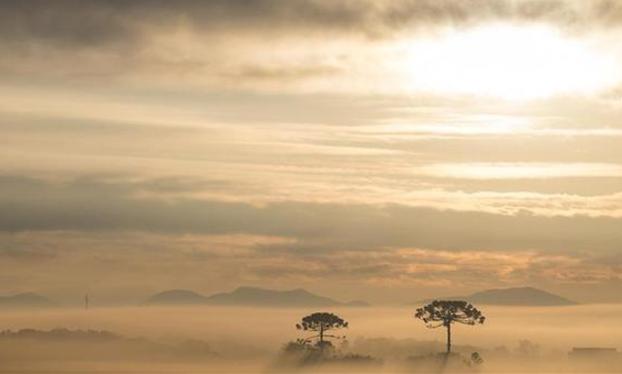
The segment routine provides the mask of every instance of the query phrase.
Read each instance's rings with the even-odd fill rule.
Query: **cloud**
[[[339,67],[327,65],[312,65],[308,66],[304,66],[283,68],[274,68],[266,66],[251,66],[243,67],[236,71],[224,74],[233,80],[245,79],[258,80],[281,79],[289,80],[290,79],[296,80],[308,77],[337,74],[343,70]]]
[[[113,0],[57,0],[53,5],[43,0],[9,0],[2,3],[2,35],[5,40],[24,38],[86,47],[121,42],[135,42],[140,40],[140,36],[157,28],[167,30],[167,26],[185,24],[197,29],[212,32],[256,32],[279,33],[284,31],[305,33],[309,31],[328,34],[336,32],[353,33],[376,36],[415,26],[446,25],[498,20],[551,22],[572,26],[585,23],[615,25],[622,14],[622,6],[614,1],[603,0],[589,2],[560,0],[529,0],[509,1],[479,0],[467,2],[458,0],[438,0],[358,1],[344,0],[332,1],[310,0],[214,0],[207,2],[184,0],[174,2],[141,0],[129,2]]]
[[[618,284],[621,216],[619,107],[612,105],[616,91],[603,98],[566,97],[519,104],[471,97],[426,95],[406,96],[394,89],[420,73],[402,59],[417,38],[439,42],[436,36],[452,28],[455,35],[470,27],[501,21],[520,27],[537,22],[552,25],[578,44],[592,37],[603,44],[617,34],[622,8],[617,2],[450,0],[390,1],[251,0],[177,1],[46,1],[27,0],[0,2],[1,138],[5,141],[0,152],[0,262],[3,283],[21,288],[77,289],[76,279],[88,280],[103,293],[156,291],[172,285],[216,292],[243,282],[269,285],[308,284],[333,292],[335,285],[359,292],[407,287],[402,297],[418,286],[482,288],[492,283]]]
[[[494,7],[491,1],[481,2],[480,7],[468,6],[463,2],[413,1],[402,1],[384,4],[370,1],[323,1],[301,0],[290,1],[276,0],[218,0],[206,2],[179,1],[174,4],[167,1],[88,1],[60,0],[51,5],[43,0],[3,1],[0,23],[4,41],[28,40],[78,48],[90,48],[118,43],[136,43],[142,40],[142,35],[158,29],[166,29],[176,25],[185,25],[207,32],[284,32],[312,31],[329,33],[334,31],[376,34],[384,28],[397,28],[414,21],[437,21],[445,19],[451,21],[467,19],[471,13],[486,13],[486,8],[503,8],[503,6]]]
[[[452,164],[431,164],[420,167],[419,172],[433,176],[448,178],[481,179],[542,179],[592,177],[613,177],[618,178],[622,177],[622,165],[617,164],[591,163],[456,163]]]
[[[62,179],[93,175],[106,175],[132,181],[143,196],[234,201],[245,204],[270,204],[290,201],[333,204],[338,203],[379,205],[390,204],[508,215],[524,212],[544,216],[622,216],[622,195],[620,191],[620,138],[604,134],[597,136],[531,136],[526,133],[412,138],[409,126],[389,137],[380,125],[364,125],[359,122],[382,122],[381,117],[408,105],[407,101],[391,101],[326,97],[265,97],[207,98],[204,106],[198,97],[190,96],[164,102],[168,97],[150,96],[143,100],[132,100],[131,96],[94,96],[91,100],[73,101],[78,95],[64,95],[50,90],[46,95],[49,99],[36,99],[25,92],[2,101],[8,107],[25,111],[20,114],[2,114],[0,133],[6,144],[0,151],[2,173]],[[410,109],[424,112],[423,117],[406,117],[409,122],[434,122],[463,114],[476,123],[463,108],[449,108],[445,105],[411,104]],[[608,113],[613,119],[620,113],[616,110]],[[489,125],[485,117],[478,126]]]
[[[388,30],[394,31],[415,25],[444,24],[454,24],[501,19],[556,22],[571,25],[591,20],[613,25],[622,12],[620,5],[612,1],[594,1],[590,2],[555,0],[538,1],[534,0],[505,1],[479,0],[468,2],[457,0],[443,0],[353,1],[349,0],[329,1],[307,0],[217,0],[206,2],[184,0],[173,3],[164,1],[68,0],[55,1],[53,5],[41,0],[17,0],[2,2],[3,38],[22,37],[86,46],[124,41],[136,41],[132,37],[159,27],[164,28],[168,25],[185,23],[202,30],[248,31],[281,32],[285,30],[303,32],[311,30],[324,33],[339,31],[378,35]]]
[[[366,251],[350,250],[328,251],[281,251],[280,247],[296,244],[296,240],[275,236],[194,234],[133,232],[32,231],[16,233],[0,233],[0,267],[6,292],[36,291],[75,301],[87,290],[96,296],[99,303],[137,302],[152,293],[171,288],[187,288],[208,294],[248,284],[279,288],[302,287],[341,299],[345,297],[387,301],[413,301],[432,295],[454,295],[492,287],[530,285],[548,288],[571,287],[561,294],[594,300],[613,300],[615,292],[599,292],[598,287],[620,283],[619,269],[622,263],[618,257],[591,253],[563,253],[553,254],[548,251],[526,250],[509,251],[453,250],[378,247]],[[575,294],[571,286],[581,286],[585,291]]]
[[[119,181],[110,182],[91,177],[62,182],[49,182],[29,178],[4,176],[0,184],[0,229],[9,232],[45,230],[73,230],[94,232],[119,231],[141,231],[157,233],[236,234],[287,237],[297,241],[282,246],[288,251],[313,247],[326,251],[349,250],[363,250],[381,247],[402,247],[406,246],[448,250],[469,249],[492,249],[509,250],[536,249],[558,251],[576,251],[589,250],[609,252],[617,250],[616,243],[622,240],[619,218],[576,216],[539,216],[528,213],[501,215],[481,212],[457,211],[398,205],[379,205],[336,203],[286,202],[269,203],[262,206],[184,197],[170,198],[150,197],[143,194],[145,184]],[[176,183],[167,180],[167,190]],[[179,188],[186,189],[186,183],[182,180]]]
[[[591,31],[597,26],[612,27],[622,15],[622,7],[610,2],[552,1],[509,1],[410,0],[388,1],[253,0],[175,1],[58,0],[52,4],[40,0],[10,1],[0,3],[0,45],[3,49],[0,71],[10,72],[17,79],[58,79],[62,82],[104,82],[113,79],[131,84],[139,81],[143,84],[174,86],[179,84],[249,90],[256,89],[269,90],[298,84],[305,90],[346,91],[357,81],[372,80],[373,84],[355,83],[364,88],[383,92],[395,87],[399,81],[390,78],[391,66],[376,77],[364,67],[401,58],[403,51],[389,54],[382,42],[394,39],[409,38],[450,28],[459,29],[490,22],[506,21],[513,23],[549,23],[565,29]],[[338,85],[331,77],[344,74],[357,78]]]

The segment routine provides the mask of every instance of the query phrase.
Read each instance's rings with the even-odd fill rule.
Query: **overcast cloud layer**
[[[162,289],[185,288],[212,293],[244,284],[280,288],[303,287],[338,298],[391,302],[505,286],[536,285],[582,301],[620,301],[622,260],[622,136],[620,94],[622,51],[618,45],[622,5],[613,1],[192,1],[60,1],[3,1],[0,6],[0,238],[1,293],[36,291],[69,301],[89,288],[106,302],[130,302]],[[506,66],[498,47],[519,50],[522,66],[541,66],[549,73],[561,70],[557,84],[514,100],[493,81],[482,95],[438,78],[453,71],[481,73],[478,60],[446,60],[460,42],[470,48],[484,42],[493,43],[478,51],[491,72],[497,68],[520,77],[506,84],[540,83],[536,69]],[[599,69],[567,68],[564,57],[589,55],[585,66],[615,67],[603,77]],[[522,32],[541,34],[547,44],[520,44]],[[506,39],[487,38],[495,26]],[[560,55],[547,54],[548,45],[560,47]],[[565,85],[582,70],[587,78]],[[446,69],[435,75],[436,64]]]

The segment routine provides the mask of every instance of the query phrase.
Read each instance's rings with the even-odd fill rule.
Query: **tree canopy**
[[[348,322],[344,321],[343,319],[332,313],[318,312],[319,313],[314,313],[303,318],[302,319],[301,323],[297,324],[296,327],[301,330],[309,330],[313,331],[328,330],[348,327]]]
[[[463,324],[470,325],[483,324],[485,320],[485,315],[471,304],[465,301],[455,300],[446,301],[444,300],[436,300],[416,310],[415,317],[422,320],[430,328],[445,327],[447,330],[447,353],[451,353],[451,325],[456,322]]]
[[[339,338],[338,336],[328,335],[327,336],[326,331],[344,328],[348,328],[348,322],[344,320],[340,317],[332,313],[322,312],[317,312],[302,318],[300,323],[296,324],[296,328],[300,330],[317,332],[318,335],[307,338],[307,340],[317,338],[319,345],[323,347],[326,344],[331,344],[323,340],[326,338]]]
[[[417,309],[415,317],[426,323],[428,327],[433,328],[447,326],[452,323],[457,322],[463,324],[470,325],[483,324],[485,320],[485,315],[471,304],[465,301],[450,301],[436,300],[431,303]]]

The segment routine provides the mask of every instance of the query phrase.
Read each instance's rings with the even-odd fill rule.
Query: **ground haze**
[[[85,345],[78,340],[47,337],[27,339],[30,350],[14,355],[9,353],[24,347],[26,338],[0,338],[1,369],[9,370],[20,368],[66,370],[73,368],[112,368],[125,371],[146,370],[175,372],[179,370],[260,372],[274,369],[283,344],[304,335],[294,327],[297,322],[315,309],[194,306],[190,307],[135,307],[101,308],[89,310],[72,309],[2,312],[0,316],[6,329],[17,330],[27,328],[46,330],[63,327],[73,330],[107,330],[124,338],[100,343],[89,341],[94,350],[79,356],[71,356],[71,350]],[[483,326],[474,327],[458,325],[453,329],[455,350],[467,355],[477,350],[486,361],[477,369],[486,372],[540,370],[567,372],[577,369],[579,364],[569,359],[567,353],[574,347],[619,347],[622,331],[617,319],[622,310],[620,305],[586,305],[561,307],[482,307],[488,319]],[[383,359],[383,364],[370,371],[392,371],[407,364],[407,357],[444,351],[444,329],[428,329],[413,317],[414,309],[405,307],[353,308],[342,307],[330,310],[346,319],[351,326],[342,333],[347,334],[349,351]],[[595,360],[592,364],[595,371],[606,369]],[[615,361],[609,361],[608,367],[622,369]],[[113,347],[120,344],[127,349],[121,353]],[[57,349],[57,358],[44,352]],[[591,367],[582,361],[581,371]],[[201,342],[202,351],[197,350],[197,341]],[[68,349],[64,356],[61,349]]]

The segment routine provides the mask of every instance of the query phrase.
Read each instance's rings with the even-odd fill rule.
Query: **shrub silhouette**
[[[480,354],[477,352],[473,352],[470,357],[471,363],[475,365],[480,365],[484,363],[484,361]]]
[[[463,324],[470,325],[483,324],[485,320],[485,316],[471,304],[465,301],[450,301],[436,300],[431,303],[417,309],[414,317],[420,319],[426,324],[428,328],[446,327],[447,331],[447,354],[451,353],[451,325],[456,322]]]
[[[325,339],[336,338],[338,339],[343,337],[327,334],[328,331],[333,330],[340,329],[348,327],[348,322],[333,313],[319,312],[303,317],[300,323],[296,324],[296,328],[303,331],[310,331],[318,333],[303,340],[309,342],[315,339],[317,340],[316,345],[322,350],[326,347],[332,347],[332,343]]]

